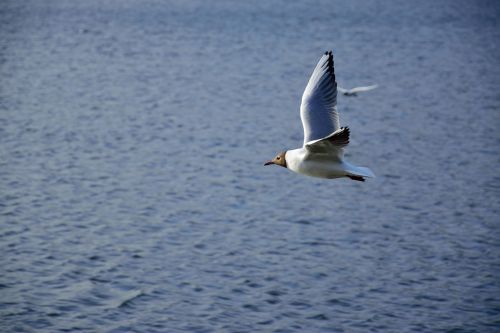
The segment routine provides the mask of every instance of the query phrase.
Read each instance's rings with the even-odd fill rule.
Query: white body
[[[349,176],[375,177],[371,170],[367,168],[354,166],[346,161],[341,157],[333,154],[313,153],[304,148],[295,149],[287,151],[285,157],[288,169],[297,173],[313,177],[331,179]]]

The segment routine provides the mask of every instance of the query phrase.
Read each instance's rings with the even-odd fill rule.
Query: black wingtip
[[[333,54],[332,51],[328,51],[327,53],[329,57],[328,58],[328,67],[330,72],[333,77],[333,79],[335,79],[334,68]]]
[[[336,83],[334,65],[333,54],[333,50],[328,50],[330,51],[325,51],[324,55],[328,56],[327,60],[323,63],[322,68],[327,68],[327,70],[329,74],[329,78],[334,86],[334,93],[335,97],[337,93],[336,90]]]
[[[365,181],[365,178],[361,176],[353,175],[348,175],[346,176],[352,180],[363,182]]]

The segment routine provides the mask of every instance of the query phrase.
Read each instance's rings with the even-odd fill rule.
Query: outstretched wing
[[[318,153],[322,153],[339,156],[341,158],[343,155],[344,149],[349,143],[350,131],[348,127],[343,127],[326,137],[317,140],[311,141],[305,144],[305,148],[310,152]]]
[[[311,141],[327,137],[334,132],[339,129],[339,117],[336,109],[337,93],[337,85],[335,77],[332,50],[325,53],[319,61],[310,78],[302,97],[302,101],[300,110],[301,118],[304,130],[304,145]]]
[[[374,89],[378,87],[378,85],[376,84],[374,85],[359,87],[352,88],[349,92],[351,93],[355,93],[369,91]]]
[[[337,86],[338,91],[343,94],[346,93],[351,92],[347,89],[345,89],[339,86]]]

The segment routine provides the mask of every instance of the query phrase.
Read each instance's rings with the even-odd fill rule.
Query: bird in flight
[[[375,177],[373,173],[369,168],[352,165],[344,159],[344,150],[349,142],[350,131],[348,127],[340,127],[337,109],[337,85],[335,77],[333,56],[332,51],[327,51],[321,58],[315,68],[303,93],[300,114],[304,131],[304,138],[303,147],[282,152],[264,165],[279,165],[297,173],[309,176],[330,179],[345,177],[358,181],[364,181],[368,177]]]
[[[358,96],[356,95],[360,92],[364,92],[372,90],[378,87],[378,86],[376,83],[375,85],[365,86],[352,88],[350,89],[346,89],[339,86],[337,87],[338,91],[342,93],[345,96]]]

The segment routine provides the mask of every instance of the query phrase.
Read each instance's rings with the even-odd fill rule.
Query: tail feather
[[[360,181],[365,181],[365,178],[375,178],[374,174],[370,169],[366,167],[350,166],[351,167],[347,170],[348,172],[347,178],[348,177],[353,180]]]
[[[365,167],[355,167],[353,171],[352,169],[354,175],[357,175],[370,178],[375,178],[375,176],[374,174],[369,168]]]

